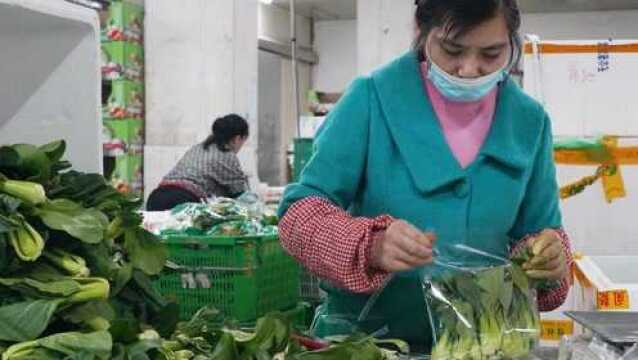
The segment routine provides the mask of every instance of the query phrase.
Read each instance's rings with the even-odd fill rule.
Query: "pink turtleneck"
[[[462,168],[465,168],[475,160],[490,130],[496,107],[498,88],[493,89],[486,97],[474,102],[456,102],[445,98],[427,77],[428,67],[427,62],[422,62],[421,67],[421,72],[427,93],[439,122],[448,145]]]

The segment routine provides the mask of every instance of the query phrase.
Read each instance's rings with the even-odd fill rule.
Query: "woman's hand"
[[[528,246],[532,249],[533,258],[522,266],[528,276],[535,279],[561,280],[566,276],[568,271],[564,252],[561,240],[558,234],[552,230],[545,230],[538,236],[528,240]]]
[[[404,221],[399,220],[392,223],[385,232],[381,233],[379,237],[374,240],[371,251],[371,266],[389,273],[407,271],[429,264],[433,261],[433,244],[436,239],[435,233],[424,233],[420,231],[413,226]]]

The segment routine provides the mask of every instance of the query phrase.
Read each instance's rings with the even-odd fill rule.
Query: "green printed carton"
[[[140,119],[124,119],[120,120],[110,119],[106,119],[103,123],[103,142],[104,154],[107,156],[119,156],[127,154],[138,154],[142,152],[144,141],[144,121]]]
[[[144,76],[144,54],[143,49],[140,45],[128,42],[117,41],[107,42],[102,44],[101,58],[102,64],[102,76],[104,80],[120,80],[125,79],[135,81],[142,81]]]
[[[104,17],[101,20],[102,27],[101,32],[102,42],[111,41],[126,41],[138,43],[142,44],[143,40],[144,10],[142,6],[123,1],[115,1],[110,4],[108,11],[104,13]]]
[[[112,82],[106,103],[103,107],[103,119],[142,119],[144,116],[144,85],[139,82],[135,82],[127,80],[117,80]]]
[[[111,177],[111,183],[119,192],[141,194],[143,189],[143,154],[139,153],[140,154],[129,154],[116,157],[114,170]]]

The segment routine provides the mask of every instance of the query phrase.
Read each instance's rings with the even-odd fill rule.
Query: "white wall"
[[[358,2],[357,15],[358,19],[357,24],[357,60],[358,74],[366,74],[410,49],[414,33],[414,0],[367,0]]]
[[[66,157],[79,170],[90,172],[102,172],[102,160],[100,102],[100,88],[101,84],[99,48],[99,29],[97,13],[82,6],[60,1],[34,0],[0,0],[0,53],[0,144],[23,143],[43,144],[54,140],[65,139],[67,143]]]
[[[265,37],[279,42],[288,44],[291,38],[290,33],[290,15],[289,10],[274,6],[259,3],[258,20],[258,31],[259,37]],[[312,47],[312,21],[308,18],[300,15],[296,15],[296,23],[297,41],[299,46]]]
[[[243,168],[253,181],[257,173],[257,144],[258,134],[257,111],[257,29],[258,7],[257,0],[228,1],[193,0],[181,2],[177,12],[174,0],[154,0],[146,3],[146,101],[147,105],[145,167],[145,187],[150,191],[167,170],[162,164],[163,160],[202,140],[210,133],[211,123],[216,117],[233,112],[244,116],[250,124],[251,136],[240,154]]]
[[[410,47],[414,32],[413,24],[414,0],[367,0],[358,2],[358,19],[357,23],[358,37],[358,69],[360,74],[364,74],[398,56],[404,52]],[[638,39],[638,10],[627,10],[625,11],[613,11],[570,13],[543,13],[523,14],[521,34],[534,33],[545,39],[605,39],[611,37],[617,39]]]
[[[606,39],[610,37],[617,39],[634,39],[638,38],[638,10],[625,11],[592,12],[572,13],[536,14],[526,14],[523,16],[522,33],[531,33],[539,35],[543,39],[567,40],[576,39]]]
[[[317,21],[314,25],[314,50],[318,53],[319,61],[314,67],[313,72],[313,88],[320,91],[327,92],[343,92],[351,81],[357,76],[357,20],[336,20],[334,21]]]

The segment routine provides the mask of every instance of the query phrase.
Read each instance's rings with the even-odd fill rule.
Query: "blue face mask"
[[[465,79],[450,75],[433,62],[429,61],[428,77],[443,96],[452,101],[467,102],[478,101],[484,97],[502,81],[505,79],[506,75],[505,67],[491,74],[482,77],[471,79]]]

